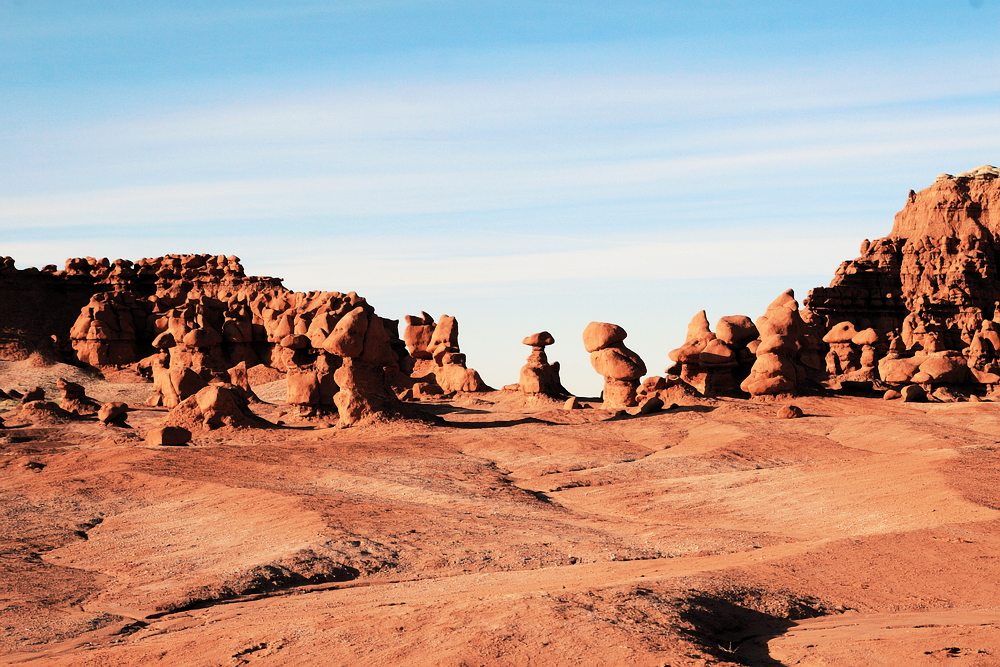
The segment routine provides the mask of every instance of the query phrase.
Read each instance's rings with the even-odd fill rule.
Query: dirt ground
[[[699,399],[649,416],[612,415],[596,406],[565,412],[558,403],[499,392],[424,403],[419,408],[440,421],[413,419],[339,429],[330,421],[295,422],[283,414],[281,381],[257,388],[265,403],[254,406],[275,428],[197,432],[191,447],[149,447],[141,438],[166,412],[141,406],[151,388],[126,377],[102,379],[69,367],[2,362],[1,389],[53,388],[57,376],[83,383],[94,398],[130,402],[129,428],[107,427],[92,419],[27,421],[7,412],[0,447],[0,664],[123,666],[146,665],[772,665],[1000,665],[1000,403],[916,404],[857,397],[795,398],[805,418],[777,420],[778,403]]]

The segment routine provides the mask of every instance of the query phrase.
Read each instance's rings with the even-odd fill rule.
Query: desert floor
[[[0,664],[57,665],[729,665],[1000,665],[1000,403],[917,404],[858,397],[799,398],[804,419],[776,419],[777,403],[689,398],[669,410],[645,416],[613,415],[596,407],[566,412],[560,404],[497,391],[420,405],[440,423],[417,419],[339,429],[324,421],[294,422],[283,416],[281,381],[255,388],[266,402],[253,407],[264,418],[289,422],[271,429],[198,431],[191,447],[148,447],[141,435],[166,415],[162,409],[138,408],[128,416],[131,428],[107,427],[91,420],[23,422],[7,414],[0,445]],[[53,396],[56,376],[80,382],[99,400],[122,400],[141,406],[150,385],[102,380],[70,367],[0,362],[0,388],[25,390],[39,383]]]

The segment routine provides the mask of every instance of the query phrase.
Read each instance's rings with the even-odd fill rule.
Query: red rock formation
[[[639,380],[646,372],[646,367],[639,355],[626,347],[623,342],[627,336],[626,330],[617,325],[592,321],[583,332],[584,347],[589,352],[592,365],[597,372],[604,377],[603,409],[617,410],[638,405],[636,392],[639,385]]]
[[[749,372],[753,356],[746,346],[757,337],[758,333],[752,321],[747,316],[728,316],[720,319],[716,328],[718,333],[713,333],[710,329],[705,311],[700,311],[689,324],[685,345],[668,353],[675,365],[665,371],[670,375],[676,375],[683,381],[705,396],[733,395]]]
[[[942,173],[934,184],[918,193],[911,192],[888,237],[862,243],[860,258],[842,264],[829,287],[812,289],[803,316],[828,331],[824,341],[831,347],[826,357],[826,371],[836,378],[865,377],[876,382],[897,386],[910,382],[925,384],[974,382],[989,385],[1000,382],[999,338],[992,320],[999,316],[1000,278],[997,272],[1000,238],[1000,169],[986,166],[955,176]]]
[[[558,362],[549,363],[544,348],[555,343],[554,337],[546,330],[532,335],[525,338],[522,343],[531,347],[532,351],[527,358],[527,362],[521,369],[518,383],[504,388],[520,391],[526,394],[543,394],[551,396],[565,396],[570,393],[562,386],[559,374],[560,366]]]
[[[0,347],[16,351],[15,359],[46,343],[45,337],[68,338],[78,362],[98,367],[134,365],[152,375],[156,392],[150,404],[174,407],[213,381],[229,382],[231,367],[263,364],[289,375],[289,402],[307,412],[338,410],[344,425],[369,415],[394,413],[394,395],[385,376],[406,377],[399,369],[409,358],[396,332],[396,323],[377,316],[371,306],[354,292],[289,292],[277,278],[247,277],[237,257],[217,255],[171,255],[132,262],[74,258],[67,261],[65,271],[16,270],[8,257],[0,265],[0,288],[5,292],[0,315],[9,315],[0,334]],[[339,385],[335,377],[347,359],[353,359],[343,376],[347,385]],[[66,312],[75,307],[77,316],[68,322]],[[334,399],[344,386],[346,392],[339,402]]]
[[[450,394],[458,392],[484,392],[493,390],[482,379],[476,370],[467,368],[466,356],[461,353],[458,338],[459,332],[457,318],[443,314],[436,324],[431,316],[424,312],[419,316],[406,316],[407,326],[403,338],[413,360],[410,376],[411,387],[422,385],[421,393],[425,395],[438,395],[434,385],[440,388],[442,394]],[[413,389],[410,394],[417,398],[417,390]]]
[[[760,336],[759,342],[754,348],[756,358],[749,375],[740,385],[741,389],[753,396],[791,394],[798,393],[806,382],[806,368],[799,363],[802,350],[807,349],[806,338],[809,332],[808,326],[802,319],[792,290],[788,290],[777,298],[755,323]]]

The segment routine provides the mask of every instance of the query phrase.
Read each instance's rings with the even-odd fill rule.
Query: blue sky
[[[357,290],[389,318],[425,310],[458,316],[469,361],[496,387],[516,380],[525,335],[547,328],[558,339],[549,356],[562,362],[568,388],[584,395],[600,389],[578,337],[591,319],[621,323],[653,373],[661,373],[693,313],[706,307],[711,321],[736,312],[757,317],[778,292],[793,286],[801,299],[810,287],[828,283],[838,262],[855,257],[860,240],[885,235],[908,190],[927,187],[937,175],[997,162],[1000,145],[1000,0],[856,3],[636,2],[57,2],[0,0],[0,250],[23,266],[60,263],[68,256],[143,257],[175,252],[237,253],[252,273],[282,276],[291,288]]]

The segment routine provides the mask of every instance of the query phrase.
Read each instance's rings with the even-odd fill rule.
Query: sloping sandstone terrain
[[[0,665],[937,665],[1000,665],[1000,405],[994,401],[1000,338],[996,340],[998,171],[984,166],[911,194],[889,237],[862,246],[862,254],[802,303],[782,294],[761,317],[726,316],[713,327],[698,313],[665,374],[651,376],[619,326],[597,322],[588,327],[579,348],[606,382],[603,398],[569,397],[544,349],[554,341],[546,331],[524,338],[531,352],[517,382],[494,391],[466,364],[454,316],[410,315],[403,332],[355,293],[290,292],[275,278],[246,277],[237,257],[180,254],[137,262],[72,258],[64,269],[16,270],[9,259],[0,273],[0,419]]]

